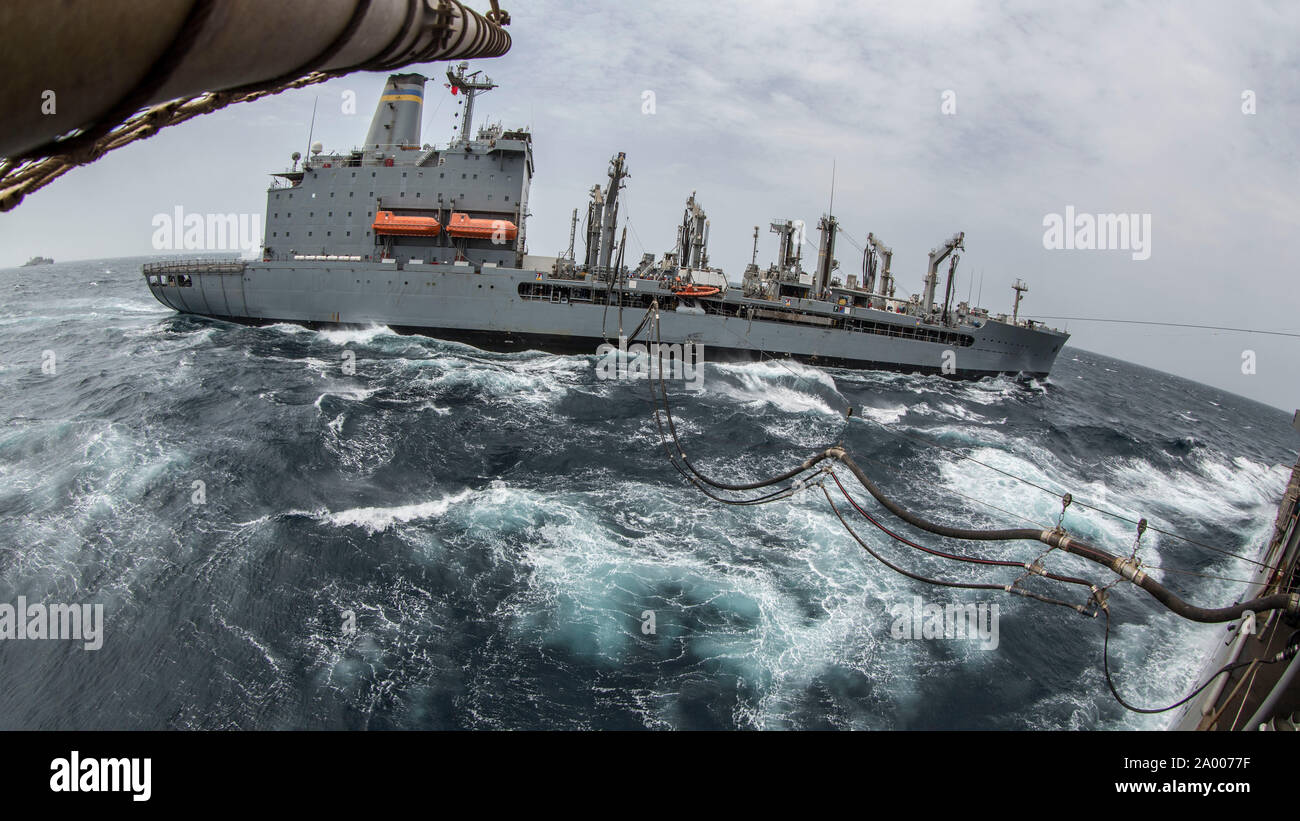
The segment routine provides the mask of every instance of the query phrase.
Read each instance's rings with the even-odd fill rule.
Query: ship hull
[[[999,374],[1048,375],[1067,334],[997,322],[953,329],[919,323],[915,318],[855,307],[836,314],[834,306],[806,301],[790,306],[740,298],[734,290],[723,300],[677,300],[662,282],[626,280],[611,294],[603,283],[555,278],[543,271],[483,266],[344,262],[340,264],[301,261],[213,265],[171,263],[144,268],[151,292],[161,303],[178,311],[247,324],[286,322],[318,327],[386,325],[398,333],[416,333],[499,351],[538,350],[569,354],[595,354],[599,346],[631,333],[643,319],[650,300],[679,308],[660,310],[659,332],[662,343],[696,343],[708,361],[787,359],[829,367],[933,373],[970,379]],[[872,329],[871,333],[847,330],[847,324]],[[644,330],[638,341],[650,342]]]

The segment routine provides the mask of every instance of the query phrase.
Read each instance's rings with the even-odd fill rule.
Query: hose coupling
[[[1123,578],[1133,582],[1138,585],[1146,578],[1146,574],[1141,568],[1141,559],[1131,558],[1116,557],[1115,561],[1112,564],[1112,570]]]

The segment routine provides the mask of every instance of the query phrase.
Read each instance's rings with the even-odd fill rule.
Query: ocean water
[[[598,381],[591,357],[495,353],[380,328],[315,332],[291,325],[251,328],[175,314],[150,298],[134,258],[0,272],[0,600],[103,604],[106,626],[101,650],[66,641],[0,641],[0,726],[7,728],[621,728],[1099,729],[1164,727],[1169,716],[1134,716],[1112,700],[1100,672],[1102,622],[1022,598],[930,587],[891,573],[858,547],[814,489],[765,507],[728,507],[709,501],[671,469],[658,445],[645,383]],[[702,394],[673,390],[674,411],[691,460],[715,476],[742,481],[774,473],[841,441],[891,494],[938,520],[1002,526],[1055,525],[1060,500],[925,442],[938,442],[1002,469],[1227,550],[1255,555],[1267,536],[1296,448],[1286,413],[1194,383],[1067,346],[1050,379],[966,381],[766,363],[706,365]],[[1134,703],[1165,705],[1187,692],[1223,627],[1185,624],[1128,584],[1114,588],[1112,660],[1120,690]],[[1149,531],[1139,553],[1172,588],[1196,603],[1220,606],[1237,598],[1250,565]],[[894,639],[892,607],[922,601],[999,604],[999,643]],[[1008,582],[1014,571],[957,565],[907,549],[857,520],[856,530],[892,562],[945,579]],[[1114,553],[1132,549],[1133,525],[1071,507],[1065,526]],[[1053,554],[1049,569],[1110,582],[1101,568]],[[1032,560],[1040,544],[981,545],[980,555]],[[1081,593],[1034,580],[1035,589],[1076,601]]]

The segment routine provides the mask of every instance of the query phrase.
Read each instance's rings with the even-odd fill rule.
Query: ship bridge
[[[524,225],[533,166],[531,134],[526,130],[507,130],[498,125],[483,127],[471,138],[473,98],[496,86],[463,63],[449,71],[445,91],[461,99],[464,112],[458,137],[442,148],[420,143],[421,118],[428,78],[417,74],[391,75],[386,82],[362,147],[345,153],[325,153],[320,143],[313,144],[308,159],[294,153],[291,168],[276,173],[268,190],[263,255],[265,261],[338,256],[365,260],[397,259],[405,262],[438,263],[462,260],[519,268],[526,249]]]

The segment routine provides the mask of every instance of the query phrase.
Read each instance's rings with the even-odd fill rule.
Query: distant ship
[[[20,267],[28,267],[40,265],[53,264],[54,260],[51,258],[40,256],[34,256]]]
[[[869,233],[860,274],[841,276],[834,253],[840,224],[831,212],[819,220],[820,241],[815,270],[802,269],[803,227],[797,220],[772,220],[780,245],[775,265],[758,267],[758,228],[754,228],[754,254],[738,286],[708,262],[709,221],[692,194],[671,251],[626,266],[616,234],[618,198],[628,172],[624,153],[612,157],[605,188],[593,187],[586,212],[584,257],[574,254],[579,209],[573,211],[568,252],[553,258],[528,255],[525,226],[533,164],[531,133],[492,125],[471,131],[475,97],[497,86],[463,63],[447,70],[447,87],[464,101],[459,136],[444,147],[420,146],[420,124],[427,77],[406,73],[389,76],[362,148],[326,155],[318,142],[300,168],[297,152],[269,189],[261,261],[173,261],[145,264],[142,271],[155,298],[177,311],[246,323],[292,322],[314,326],[375,324],[492,349],[594,354],[602,343],[618,339],[657,302],[661,342],[701,345],[705,360],[788,358],[812,364],[975,377],[1000,374],[1047,375],[1069,334],[1018,317],[1024,283],[1015,281],[1015,308],[1010,317],[953,300],[953,277],[965,234],[955,234],[931,252],[921,295],[896,297],[890,249]],[[945,292],[938,298],[939,266],[949,260]]]

